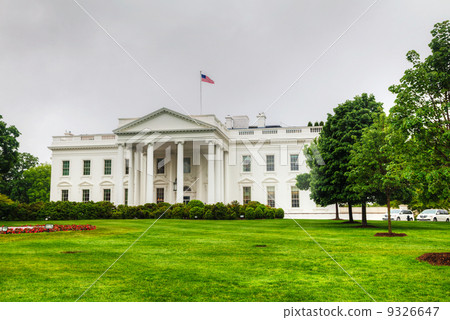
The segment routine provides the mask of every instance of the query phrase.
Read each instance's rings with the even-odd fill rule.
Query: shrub
[[[254,209],[255,209],[261,204],[257,201],[251,201],[249,202],[248,202],[246,206],[249,207],[253,208]]]
[[[239,218],[240,214],[240,211],[241,207],[238,201],[233,201],[227,205],[227,208],[229,213],[230,219],[235,219]]]
[[[204,219],[211,220],[215,219],[214,218],[214,217],[211,210],[209,209],[205,211],[204,215]]]
[[[245,213],[245,218],[251,220],[255,219],[255,209],[251,207],[247,207]]]
[[[191,199],[187,205],[189,208],[198,207],[203,208],[205,206],[203,202],[202,201],[193,199],[192,201]]]
[[[164,207],[168,208],[166,207],[170,207],[170,204],[166,202],[161,202],[157,204],[158,209],[159,208]]]
[[[157,204],[155,203],[146,203],[145,205],[144,203],[144,207],[148,210],[151,211],[155,211],[157,208]]]
[[[181,219],[184,218],[184,204],[183,204],[177,203],[179,204],[174,204],[171,209],[172,213],[171,218],[177,219]]]
[[[284,218],[284,210],[281,208],[277,208],[275,211],[275,218],[282,219]]]
[[[203,207],[198,207],[197,205],[196,207],[192,207],[189,211],[189,218],[191,219],[195,219],[196,216],[197,218],[198,219],[203,219],[204,211]]]
[[[258,206],[254,211],[255,220],[256,219],[262,219],[264,215],[264,214],[260,206]]]
[[[267,219],[274,219],[275,217],[275,209],[270,207],[266,209],[266,211],[265,215]]]
[[[256,201],[253,201],[246,205],[241,205],[236,201],[226,205],[222,203],[210,204],[204,204],[198,200],[192,200],[187,205],[179,203],[172,206],[168,203],[148,203],[144,205],[132,206],[118,205],[117,207],[113,204],[109,202],[88,202],[86,203],[62,201],[52,202],[37,202],[29,204],[23,203],[4,201],[0,201],[0,220],[7,221],[30,220],[69,220],[92,219],[138,219],[157,218],[194,219],[196,215],[200,219],[214,219],[218,220],[233,219],[238,219],[243,214],[246,219],[281,218],[285,217],[283,209],[276,209],[263,205]]]
[[[216,220],[222,220],[229,219],[229,215],[227,207],[222,203],[217,203],[213,206],[212,213],[213,215]]]

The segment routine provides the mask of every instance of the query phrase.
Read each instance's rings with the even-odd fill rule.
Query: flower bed
[[[95,230],[97,226],[89,225],[58,225],[54,224],[52,229],[45,229],[45,225],[41,225],[29,226],[28,225],[17,227],[8,227],[8,231],[0,231],[0,234],[9,234],[32,233],[49,232],[64,231],[80,231]]]

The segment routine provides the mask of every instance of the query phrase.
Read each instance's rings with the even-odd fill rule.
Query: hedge
[[[88,202],[84,203],[76,202],[38,202],[29,204],[14,202],[0,202],[0,221],[16,221],[69,220],[112,219],[153,219],[161,217],[167,219],[196,219],[219,220],[250,219],[280,219],[284,218],[284,210],[280,208],[272,208],[255,201],[250,202],[244,206],[235,201],[226,205],[222,203],[210,204],[205,204],[198,200],[191,200],[187,205],[178,203],[171,206],[169,203],[148,203],[144,205],[135,206],[115,205],[109,202]]]

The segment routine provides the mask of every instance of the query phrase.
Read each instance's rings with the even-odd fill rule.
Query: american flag
[[[203,74],[201,74],[201,80],[202,82],[206,82],[209,83],[214,84],[214,81],[210,78],[207,76]]]

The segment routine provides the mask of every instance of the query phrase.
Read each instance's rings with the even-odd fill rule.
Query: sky
[[[203,114],[214,114],[223,122],[226,115],[248,115],[253,123],[258,112],[266,112],[268,125],[305,125],[310,121],[324,121],[337,105],[364,92],[373,93],[378,101],[383,102],[386,112],[394,105],[395,96],[388,91],[390,85],[397,83],[409,65],[404,56],[412,48],[425,57],[430,54],[429,45],[433,24],[450,18],[450,0],[313,0],[236,0],[219,1],[209,0],[158,0],[0,0],[0,114],[9,125],[15,125],[20,131],[20,151],[37,155],[42,162],[49,162],[52,154],[48,149],[53,137],[69,131],[75,134],[109,133],[117,127],[119,117],[141,117],[164,106],[185,114],[200,114],[199,81],[200,69],[216,83],[203,85]]]

